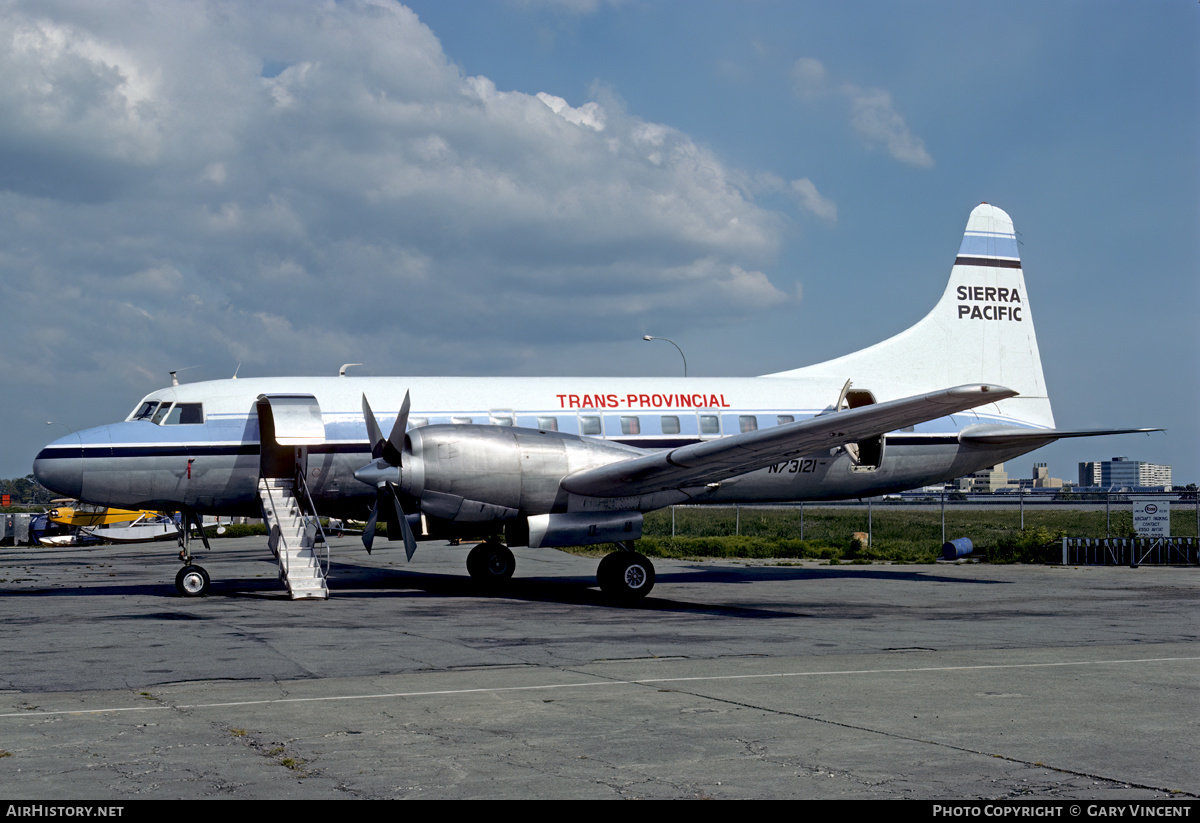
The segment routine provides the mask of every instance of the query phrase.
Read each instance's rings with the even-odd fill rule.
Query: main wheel
[[[596,573],[597,582],[600,588],[607,593],[615,583],[615,577],[624,571],[624,567],[621,561],[626,552],[620,551],[615,551],[605,555],[600,561]]]
[[[515,557],[507,547],[497,542],[488,541],[477,546],[469,553],[467,560],[467,569],[472,578],[482,583],[491,584],[503,583],[511,578],[515,570]]]
[[[605,594],[618,600],[627,602],[637,600],[646,596],[653,587],[655,580],[655,570],[649,559],[637,552],[618,551],[605,556],[598,568],[597,579],[601,589]]]
[[[176,589],[182,597],[199,597],[207,594],[210,586],[210,579],[208,573],[203,567],[196,565],[188,565],[179,570],[175,580]]]

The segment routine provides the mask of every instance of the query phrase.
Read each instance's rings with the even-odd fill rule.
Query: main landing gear
[[[496,585],[509,581],[515,570],[515,558],[511,551],[496,537],[491,537],[471,550],[467,559],[467,569],[472,579],[489,586]]]
[[[600,562],[597,571],[597,581],[603,593],[617,602],[634,602],[646,596],[655,584],[655,571],[653,565],[647,557],[633,550],[631,542],[621,542],[617,544],[619,550],[606,555]],[[470,575],[475,581],[489,587],[496,587],[508,581],[515,571],[515,556],[497,537],[491,537],[471,550],[467,558],[467,568]]]
[[[653,587],[655,580],[655,570],[650,560],[643,555],[633,550],[631,542],[622,542],[617,544],[620,550],[611,553],[602,558],[597,570],[597,581],[602,591],[611,598],[624,602],[636,601],[646,596]]]

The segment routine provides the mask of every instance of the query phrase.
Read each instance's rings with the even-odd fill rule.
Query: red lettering
[[[572,395],[574,394],[568,396],[569,408],[580,408],[580,399],[578,395]]]
[[[564,394],[559,394],[555,396],[560,400],[560,408],[566,408],[566,401],[565,403],[566,395]]]

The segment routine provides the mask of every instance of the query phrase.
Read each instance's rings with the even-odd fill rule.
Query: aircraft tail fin
[[[984,202],[972,211],[946,289],[934,309],[914,326],[876,345],[831,361],[766,376],[784,378],[825,378],[838,385],[848,378],[859,388],[872,390],[881,400],[971,383],[995,383],[1015,389],[1020,396],[999,402],[1000,414],[1024,425],[1054,428],[1054,420],[1046,387],[1013,224],[1007,212]]]

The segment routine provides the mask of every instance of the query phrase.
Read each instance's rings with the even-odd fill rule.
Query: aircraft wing
[[[563,479],[560,486],[568,492],[595,497],[622,497],[715,483],[825,448],[832,448],[1015,396],[1017,392],[999,385],[972,384],[823,415],[794,423],[702,442],[577,472]]]
[[[1003,426],[980,425],[964,428],[959,435],[959,441],[965,444],[1004,446],[1034,444],[1044,445],[1065,438],[1100,436],[1133,433],[1147,433],[1165,430],[1160,428],[1109,429],[1064,430],[1052,429],[1033,429]]]

